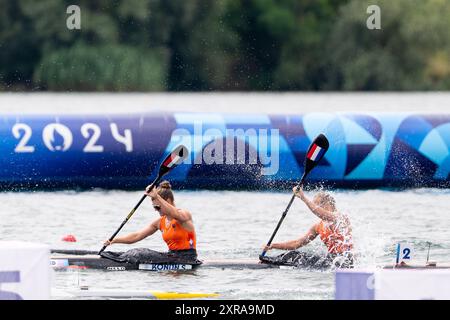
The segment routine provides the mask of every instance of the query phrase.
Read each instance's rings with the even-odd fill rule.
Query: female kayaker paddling
[[[335,200],[330,194],[323,192],[318,193],[311,202],[304,194],[302,187],[298,190],[294,189],[294,194],[304,202],[307,206],[320,220],[320,221],[311,226],[309,230],[300,238],[286,242],[274,243],[269,246],[265,246],[264,250],[280,249],[283,250],[295,250],[274,258],[272,257],[263,258],[263,262],[279,264],[294,264],[308,266],[312,266],[315,264],[321,264],[325,266],[334,264],[340,267],[351,267],[353,264],[353,253],[352,228],[348,216],[339,212],[336,207]],[[325,258],[309,252],[294,251],[306,245],[316,238],[318,235],[322,241],[327,246],[328,254]]]
[[[180,260],[196,260],[197,256],[196,247],[196,235],[191,213],[186,210],[175,207],[174,196],[169,181],[162,181],[158,187],[150,191],[146,190],[146,195],[150,197],[152,202],[153,208],[158,212],[160,216],[147,226],[141,230],[121,237],[117,237],[111,241],[107,240],[104,245],[109,245],[117,243],[126,244],[132,244],[142,240],[152,235],[160,229],[163,239],[166,243],[169,250],[166,254],[147,249],[135,249],[136,251],[130,250],[124,254],[133,255],[136,259],[143,260],[151,260],[159,263],[168,262],[172,262]]]

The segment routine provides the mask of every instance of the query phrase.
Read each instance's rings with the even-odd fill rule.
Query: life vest
[[[320,237],[323,242],[327,247],[329,253],[336,254],[340,254],[351,251],[353,248],[352,236],[351,233],[350,224],[347,218],[343,217],[341,220],[334,223],[327,222],[322,220],[315,228],[316,233],[318,233]]]
[[[160,230],[162,233],[163,240],[165,241],[168,246],[169,250],[174,250],[172,251],[181,250],[196,249],[196,236],[195,231],[188,231],[176,220],[173,218],[168,226],[166,226],[166,216],[162,216],[160,220]]]

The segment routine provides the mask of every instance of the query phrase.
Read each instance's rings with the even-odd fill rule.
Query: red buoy
[[[63,237],[62,240],[62,241],[69,242],[75,242],[77,241],[75,237],[76,236],[71,235],[67,235]]]

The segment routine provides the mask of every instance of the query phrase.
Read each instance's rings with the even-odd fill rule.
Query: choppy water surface
[[[425,262],[428,248],[427,240],[432,242],[431,259],[439,262],[450,261],[450,227],[449,210],[450,190],[422,189],[403,191],[334,191],[339,208],[350,216],[353,225],[355,248],[359,256],[358,266],[366,268],[394,261],[394,246],[397,241],[404,240],[411,242],[416,250],[415,262]],[[140,192],[110,191],[93,191],[87,192],[0,193],[0,240],[20,240],[47,243],[53,248],[84,249],[99,250],[103,240],[111,235],[141,196]],[[334,272],[315,272],[300,270],[237,270],[199,269],[188,273],[165,272],[159,273],[140,271],[123,272],[85,271],[54,272],[53,287],[60,289],[74,289],[78,284],[110,289],[219,292],[222,298],[233,299],[334,299]],[[199,255],[201,259],[225,259],[257,257],[273,231],[290,197],[288,193],[212,191],[187,192],[176,192],[176,205],[192,212],[197,230]],[[290,240],[303,234],[317,219],[298,198],[294,203],[277,235],[275,241]],[[123,230],[122,234],[133,231],[143,227],[157,217],[148,201],[142,205]],[[167,250],[159,233],[158,233],[133,247],[147,247],[156,250]],[[65,243],[60,240],[65,234],[73,234],[78,238],[78,243]],[[317,239],[308,246],[314,250],[325,252],[325,246]],[[110,248],[121,252],[133,246],[115,245]]]

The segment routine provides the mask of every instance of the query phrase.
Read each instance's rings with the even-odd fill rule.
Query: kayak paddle
[[[188,151],[186,147],[182,145],[180,145],[170,153],[160,166],[158,175],[154,181],[146,188],[150,191],[156,186],[163,176],[169,172],[178,165],[185,160],[188,155]],[[120,226],[109,239],[111,242],[119,232],[128,221],[148,195],[144,194],[136,205],[124,220]],[[105,250],[107,246],[106,245],[98,252],[98,256]]]
[[[304,172],[299,184],[297,185],[296,190],[299,190],[303,184],[307,176],[318,164],[324,156],[327,151],[329,147],[329,142],[325,135],[320,134],[312,143],[308,149],[305,159],[304,166]],[[289,202],[287,207],[283,213],[270,239],[267,244],[269,247],[288,212],[296,196],[293,194]],[[264,257],[266,253],[266,250],[264,250],[260,257]]]

